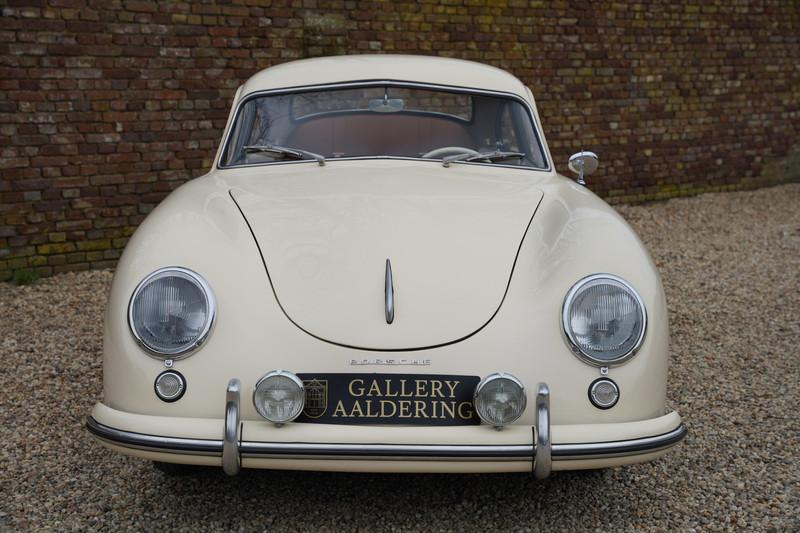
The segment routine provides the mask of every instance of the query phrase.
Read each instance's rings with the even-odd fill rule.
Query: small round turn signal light
[[[591,403],[596,407],[600,409],[609,409],[615,406],[619,399],[620,394],[619,389],[616,383],[610,379],[606,378],[599,378],[590,385],[588,393]]]
[[[154,384],[155,393],[160,399],[166,402],[174,402],[180,399],[186,391],[186,380],[179,372],[172,370],[167,370],[158,375]]]

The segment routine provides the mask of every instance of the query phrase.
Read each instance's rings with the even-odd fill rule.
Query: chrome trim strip
[[[552,444],[553,460],[572,460],[606,458],[640,455],[655,452],[673,446],[686,437],[688,431],[684,424],[680,424],[677,428],[664,434],[648,437],[617,441],[592,443]]]
[[[243,442],[241,447],[242,455],[246,457],[273,457],[284,458],[288,456],[323,459],[342,458],[351,458],[425,460],[451,460],[522,461],[529,460],[533,452],[533,445],[426,445],[392,444],[297,443],[269,443]]]
[[[431,445],[375,444],[250,442],[239,440],[239,450],[242,457],[271,457],[282,458],[301,457],[310,459],[363,458],[380,458],[392,460],[407,459],[430,460],[446,460],[529,461],[534,451],[534,444],[514,445]],[[155,436],[115,429],[98,422],[90,416],[86,425],[91,433],[101,439],[122,446],[159,452],[222,455],[224,445],[222,440],[210,440]]]
[[[239,471],[241,466],[241,459],[239,451],[239,442],[241,438],[240,407],[240,392],[241,388],[239,380],[234,378],[229,381],[226,393],[226,411],[223,436],[222,455],[222,459],[223,471],[230,476],[236,475]]]
[[[432,445],[311,443],[277,443],[240,441],[239,451],[243,457],[256,458],[261,457],[319,459],[330,459],[441,460],[463,461],[476,460],[493,462],[530,460],[536,452],[535,445]],[[661,435],[620,441],[589,443],[552,444],[552,461],[597,459],[640,455],[662,450],[679,443],[687,434],[687,428],[682,423],[678,428]],[[87,422],[87,429],[98,438],[115,445],[148,451],[183,454],[222,456],[223,440],[197,439],[155,436],[115,429],[104,425],[90,417]]]
[[[223,445],[222,440],[196,439],[177,437],[168,437],[145,434],[116,429],[97,422],[93,417],[89,417],[86,424],[88,431],[97,437],[117,445],[155,451],[209,455],[221,455]]]
[[[534,475],[536,479],[545,479],[550,475],[552,468],[552,451],[550,419],[550,393],[548,385],[542,382],[538,386],[536,401],[536,439],[534,469]]]
[[[529,114],[534,130],[537,145],[540,150],[546,166],[542,168],[507,165],[492,163],[463,163],[470,164],[545,172],[549,172],[553,170],[550,160],[550,155],[545,146],[543,130],[533,110],[532,104],[519,94],[502,91],[399,80],[385,79],[375,80],[357,80],[300,86],[286,87],[256,91],[243,95],[235,105],[232,118],[226,126],[223,139],[214,162],[214,168],[221,170],[235,168],[244,168],[256,166],[303,163],[309,161],[274,162],[239,165],[222,165],[223,158],[227,155],[227,150],[234,127],[240,116],[241,107],[251,99],[262,96],[321,90],[331,90],[355,87],[364,87],[388,85],[403,87],[427,89],[488,96],[511,98],[523,105]],[[364,159],[395,159],[395,157],[367,156],[368,157],[335,158],[342,161]],[[409,157],[404,159],[419,161],[433,161],[440,164],[441,160],[433,160]]]
[[[392,324],[394,317],[394,298],[393,279],[391,263],[388,257],[385,264],[385,316],[387,324]]]

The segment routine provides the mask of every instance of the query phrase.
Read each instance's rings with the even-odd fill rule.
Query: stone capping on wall
[[[0,21],[0,281],[10,279],[15,271],[36,270],[41,276],[71,270],[112,267],[136,226],[168,192],[209,169],[237,86],[253,73],[271,65],[303,57],[371,52],[448,55],[488,63],[513,72],[533,89],[556,165],[564,173],[569,153],[589,148],[601,155],[601,169],[589,179],[592,189],[613,202],[635,202],[710,191],[756,187],[800,179],[800,68],[800,12],[795,3],[777,0],[748,4],[692,0],[653,2],[577,3],[533,1],[362,2],[309,0],[302,3],[238,1],[228,3],[74,0],[6,0]]]

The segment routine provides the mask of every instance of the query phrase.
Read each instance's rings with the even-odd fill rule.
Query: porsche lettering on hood
[[[471,335],[489,322],[502,304],[521,242],[543,194],[516,170],[488,177],[473,168],[445,168],[437,164],[386,161],[383,165],[357,163],[317,166],[287,164],[281,176],[260,174],[257,168],[239,170],[230,193],[245,218],[260,249],[275,296],[287,317],[298,327],[321,340],[346,346],[374,350],[402,350],[423,349],[454,342]]]

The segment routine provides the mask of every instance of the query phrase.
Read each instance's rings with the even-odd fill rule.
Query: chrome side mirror
[[[577,183],[585,186],[586,183],[584,177],[589,175],[596,171],[599,165],[599,159],[597,155],[590,151],[581,151],[570,156],[568,163],[569,168],[573,173],[578,174]]]

